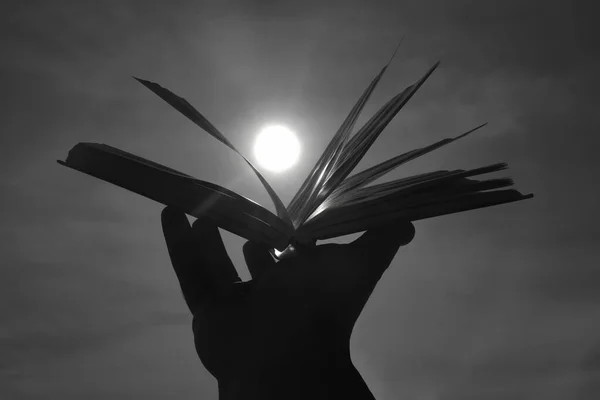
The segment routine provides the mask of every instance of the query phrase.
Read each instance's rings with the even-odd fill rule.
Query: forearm
[[[291,400],[310,399],[314,400],[337,399],[364,400],[375,400],[368,387],[352,363],[348,362],[343,365],[337,365],[332,368],[319,368],[315,366],[307,368],[295,368],[277,369],[261,374],[248,375],[247,377],[228,382],[219,382],[219,400],[253,400],[257,399],[266,400],[284,399]]]

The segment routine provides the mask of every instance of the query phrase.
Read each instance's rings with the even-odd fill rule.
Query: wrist
[[[219,382],[219,400],[250,400],[259,399],[263,400],[280,399],[294,400],[299,399],[311,399],[315,400],[336,399],[374,400],[373,395],[349,358],[343,361],[336,360],[326,364],[316,365],[305,365],[301,363],[297,363],[290,365],[276,365],[268,370],[256,371],[258,370],[249,371],[243,376]]]

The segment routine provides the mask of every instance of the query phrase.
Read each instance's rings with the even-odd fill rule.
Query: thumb
[[[276,263],[269,251],[268,247],[254,242],[248,241],[243,245],[243,252],[246,263],[253,280],[258,280],[270,269],[274,267]]]
[[[350,247],[359,251],[364,252],[369,254],[369,259],[371,262],[371,268],[382,269],[381,273],[387,268],[395,256],[399,248],[411,242],[415,235],[415,229],[413,224],[408,221],[400,221],[391,224],[374,228],[368,230],[361,236],[350,244]]]

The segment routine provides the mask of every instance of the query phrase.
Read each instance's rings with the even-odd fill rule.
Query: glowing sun
[[[278,125],[264,127],[258,135],[254,145],[254,155],[261,166],[273,172],[281,172],[291,167],[297,162],[300,154],[300,144],[294,133],[286,127]]]

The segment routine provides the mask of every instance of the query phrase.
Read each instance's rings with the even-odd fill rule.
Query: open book
[[[73,147],[66,160],[59,163],[130,190],[166,205],[173,206],[192,216],[210,218],[221,228],[253,241],[261,242],[280,252],[292,253],[295,245],[312,245],[318,240],[359,232],[396,220],[412,221],[531,198],[507,187],[513,184],[510,178],[472,179],[476,177],[508,168],[503,162],[468,170],[440,170],[378,184],[372,184],[375,180],[401,165],[472,133],[485,125],[481,125],[458,136],[444,139],[425,147],[411,150],[358,173],[350,174],[383,130],[438,66],[436,62],[421,78],[388,101],[359,129],[353,134],[355,124],[364,106],[388,67],[389,61],[365,90],[346,118],[290,203],[286,207],[270,185],[250,161],[241,154],[227,138],[186,100],[155,83],[136,78],[141,83],[209,134],[242,156],[264,186],[275,205],[276,215],[255,202],[218,185],[203,181],[151,161],[104,144],[80,143]]]

